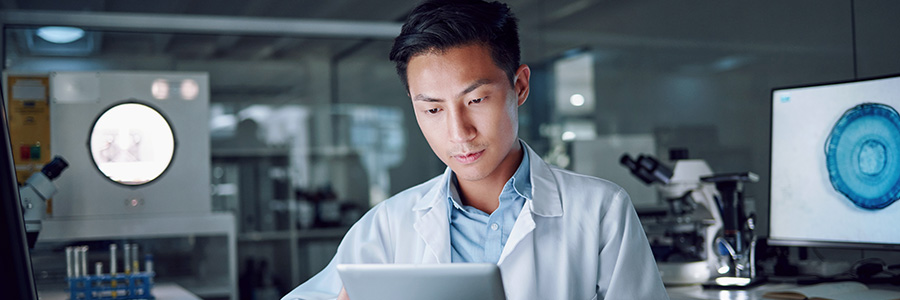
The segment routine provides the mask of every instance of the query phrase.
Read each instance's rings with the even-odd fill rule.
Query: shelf
[[[337,227],[335,228],[321,228],[298,230],[293,232],[294,236],[293,238],[300,240],[315,239],[341,239],[349,229],[348,227]],[[239,234],[238,241],[241,242],[256,242],[275,241],[290,240],[292,237],[292,232],[287,230],[280,231],[270,231],[248,232]]]
[[[307,229],[297,231],[297,239],[328,239],[332,238],[341,239],[346,234],[350,227],[337,227],[335,228]]]
[[[287,157],[290,153],[290,149],[284,148],[239,148],[225,149],[221,148],[217,149],[211,149],[211,158],[253,158],[276,157]]]
[[[271,241],[286,240],[290,239],[290,231],[267,231],[265,232],[248,232],[239,234],[238,241],[241,242],[250,242]]]
[[[140,216],[111,216],[107,218],[48,218],[42,221],[43,229],[37,240],[40,241],[100,240],[118,238],[143,238],[166,237],[193,235],[232,235],[234,230],[234,216],[230,213],[210,213],[208,214],[200,214]]]

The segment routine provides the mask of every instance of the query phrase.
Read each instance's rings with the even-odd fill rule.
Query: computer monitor
[[[26,242],[22,212],[18,194],[18,188],[11,149],[7,116],[4,102],[0,99],[0,220],[0,261],[0,290],[3,294],[2,299],[36,299],[37,297],[32,270],[31,261]]]
[[[791,246],[846,247],[881,249],[900,249],[900,200],[900,134],[900,74],[889,77],[797,87],[772,89],[771,100],[770,228],[769,244]]]

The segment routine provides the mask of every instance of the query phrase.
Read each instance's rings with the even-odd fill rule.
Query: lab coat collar
[[[533,197],[532,204],[532,210],[534,214],[546,217],[559,217],[563,214],[559,188],[558,183],[549,165],[523,141],[522,143],[528,152],[530,159],[531,175],[532,193]]]
[[[438,177],[437,182],[419,199],[417,199],[413,209],[418,215],[416,222],[413,226],[416,231],[423,240],[433,256],[423,256],[423,263],[451,263],[449,227],[449,206],[447,202],[447,176],[450,176],[450,170],[448,167],[443,176]]]
[[[532,188],[532,210],[534,214],[546,217],[555,217],[562,216],[562,205],[557,181],[551,170],[550,166],[544,161],[525,142],[520,140],[529,156],[530,172]],[[418,211],[424,210],[440,206],[447,207],[446,203],[449,179],[452,175],[452,171],[448,166],[444,173],[425,195],[416,201],[413,210]]]
[[[436,183],[419,199],[417,199],[413,209],[415,211],[420,211],[432,208],[440,204],[442,200],[446,200],[449,195],[447,195],[448,187],[448,180],[451,175],[452,177],[452,171],[448,166],[442,176],[438,178]]]

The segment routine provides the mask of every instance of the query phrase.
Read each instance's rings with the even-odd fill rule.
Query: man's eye
[[[426,113],[431,114],[435,114],[441,110],[437,108],[433,108],[431,109],[426,110]]]
[[[476,98],[478,99],[474,99],[469,102],[474,103],[476,104],[482,102],[483,99],[484,101],[484,98]]]

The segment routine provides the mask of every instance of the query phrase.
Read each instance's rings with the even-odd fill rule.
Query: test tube
[[[149,254],[145,254],[145,271],[148,273],[152,273],[153,271],[153,255],[148,253]]]
[[[132,244],[132,256],[131,254],[132,262],[132,269],[134,273],[139,273],[139,263],[138,248],[138,244]]]
[[[115,244],[110,244],[109,248],[110,254],[110,274],[112,275],[116,275],[117,271],[117,252],[117,245]]]
[[[84,277],[88,276],[87,267],[87,261],[86,257],[87,257],[88,246],[82,246],[81,262],[81,266],[82,276]]]
[[[81,277],[80,264],[81,248],[82,247],[78,246],[73,248],[73,273],[74,277]]]
[[[130,260],[131,262],[130,256],[131,252],[131,248],[130,244],[126,243],[125,243],[123,247],[124,247],[124,259],[123,263],[124,267],[124,273],[126,274],[130,274],[131,272],[131,265]]]
[[[96,262],[95,265],[95,272],[98,277],[102,275],[102,271],[103,263],[101,262]]]
[[[67,277],[72,279],[73,275],[73,269],[72,262],[73,250],[71,246],[65,248],[66,262]]]
[[[111,268],[111,273],[112,279],[110,282],[111,292],[110,294],[112,299],[116,299],[118,292],[117,286],[118,284],[118,280],[116,276],[118,271],[117,270],[117,245],[114,243],[110,245],[111,262],[110,260]],[[125,264],[127,267],[127,262]]]

